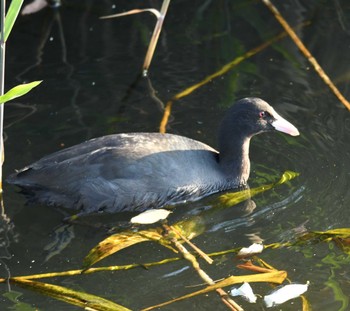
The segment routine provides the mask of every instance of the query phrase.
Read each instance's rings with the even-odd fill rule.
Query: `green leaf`
[[[5,36],[4,34],[5,39],[4,41],[6,42],[12,29],[14,24],[16,20],[20,10],[23,3],[23,0],[12,0],[8,11],[5,20]]]
[[[30,91],[30,90],[39,85],[42,81],[35,81],[33,82],[19,85],[14,87],[4,94],[5,95],[0,96],[0,104],[7,102],[16,98],[24,95]]]
[[[221,195],[220,194],[219,200],[221,204],[228,206],[232,206],[237,204],[243,201],[260,193],[264,192],[273,188],[276,186],[281,185],[293,179],[298,176],[299,176],[299,173],[291,171],[285,171],[281,177],[280,180],[274,183],[269,184],[250,189],[238,191],[239,192],[231,192]]]
[[[27,289],[40,293],[65,302],[74,305],[79,306],[87,310],[114,311],[130,311],[130,309],[126,308],[111,301],[98,296],[82,292],[77,291],[60,286],[54,285],[52,284],[33,281],[27,279],[15,278],[11,278],[10,281],[11,283],[21,287]]]
[[[159,227],[157,228],[150,228],[146,230],[142,230],[137,232],[133,231],[125,231],[109,236],[92,249],[84,259],[83,264],[83,269],[87,269],[94,264],[103,259],[121,250],[139,243],[148,242],[156,242],[165,247],[176,252],[172,247],[167,237],[163,236],[163,228]],[[179,222],[173,225],[173,227],[189,240],[203,233],[205,229],[199,217],[193,217],[191,219]],[[175,233],[176,238],[182,239],[181,238]]]
[[[100,242],[97,246],[93,248],[85,258],[83,262],[83,267],[84,269],[88,268],[92,265],[106,257],[112,255],[120,250],[139,243],[148,241],[157,241],[159,242],[162,238],[161,229],[150,229],[144,230],[138,232],[128,231],[123,232],[112,235]]]

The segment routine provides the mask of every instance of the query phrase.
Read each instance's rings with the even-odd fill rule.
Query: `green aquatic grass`
[[[3,95],[0,96],[0,104],[7,102],[24,95],[26,94],[41,83],[43,81],[36,81],[28,83],[19,85],[14,87],[7,92]]]

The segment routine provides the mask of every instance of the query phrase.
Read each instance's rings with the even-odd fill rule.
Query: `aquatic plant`
[[[1,0],[0,21],[0,41],[1,45],[0,56],[0,192],[2,192],[2,166],[4,159],[3,127],[4,109],[3,103],[7,102],[13,99],[24,95],[32,89],[41,83],[41,81],[35,81],[30,83],[19,85],[11,89],[4,95],[5,77],[5,59],[6,43],[20,10],[24,0],[12,0],[5,19],[5,9],[6,5],[5,0]]]

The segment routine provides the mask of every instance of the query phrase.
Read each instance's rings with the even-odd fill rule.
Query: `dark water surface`
[[[179,92],[217,71],[232,60],[280,33],[282,29],[262,3],[247,1],[173,1],[170,6],[148,78],[138,78],[155,20],[149,13],[109,20],[99,20],[100,16],[153,5],[160,7],[160,1],[68,1],[57,11],[46,9],[34,15],[19,18],[7,46],[6,88],[25,82],[42,79],[42,85],[25,97],[5,106],[6,148],[5,176],[44,155],[93,137],[114,133],[138,131],[158,131],[163,112],[162,106],[152,94],[151,85],[158,99],[164,103]],[[253,139],[251,149],[252,171],[249,186],[256,187],[278,180],[284,171],[291,170],[300,173],[299,177],[253,198],[255,209],[249,214],[244,212],[245,203],[223,210],[209,209],[214,206],[213,198],[178,206],[169,219],[170,223],[197,215],[206,231],[193,240],[206,253],[250,245],[254,239],[263,239],[266,244],[293,240],[299,227],[304,224],[307,229],[320,231],[350,226],[350,114],[324,84],[288,37],[278,41],[225,74],[174,104],[167,131],[200,140],[216,147],[216,127],[225,110],[236,99],[248,96],[258,96],[270,102],[279,113],[298,127],[302,135],[294,138],[278,133],[261,135]],[[11,186],[5,185],[5,211],[8,221],[1,232],[1,277],[78,269],[89,250],[108,235],[105,230],[79,225],[66,228],[67,246],[55,254],[50,247],[61,224],[62,214],[54,209],[38,205],[26,206],[24,198]],[[145,270],[141,268],[127,271],[48,279],[42,281],[102,296],[134,310],[156,304],[198,289],[186,287],[203,283],[186,261],[181,261]],[[350,100],[350,1],[288,1],[275,2],[292,26],[309,23],[296,31],[344,95]],[[306,297],[314,310],[349,310],[350,282],[350,258],[332,243],[310,243],[309,245],[265,251],[260,257],[277,269],[286,270],[291,281],[300,283],[311,282]],[[172,252],[155,243],[144,243],[126,249],[102,261],[102,266],[155,261],[174,256]],[[42,310],[76,310],[73,306],[11,285],[11,290],[18,292],[18,301]],[[227,310],[214,293],[170,305],[163,310]],[[201,264],[214,280],[241,273],[235,266],[237,262],[232,255],[217,258],[213,265]],[[10,310],[15,304],[8,296],[9,287],[2,285],[1,310]],[[121,216],[89,218],[85,221],[95,224],[114,224]],[[277,310],[301,310],[301,300],[297,299],[278,306]],[[251,305],[238,298],[238,302],[247,310],[264,310],[262,303]],[[251,284],[257,293],[264,295],[272,288],[266,284]]]

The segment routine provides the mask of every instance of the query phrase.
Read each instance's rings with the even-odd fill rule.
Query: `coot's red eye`
[[[264,118],[266,115],[267,114],[263,111],[261,111],[260,113],[259,111],[259,116],[260,118]]]

